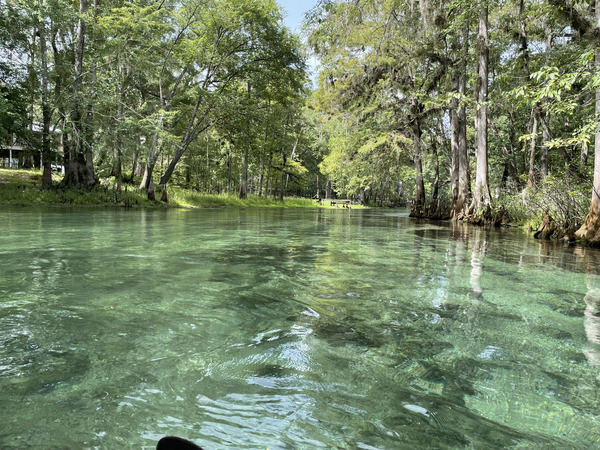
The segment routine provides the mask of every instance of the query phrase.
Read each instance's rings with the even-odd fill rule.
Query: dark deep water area
[[[164,210],[5,208],[0,213],[0,449],[47,448],[154,448],[160,437],[173,434],[191,439],[207,449],[246,448],[346,448],[350,449],[481,448],[600,448],[600,250],[535,240],[520,230],[480,228],[446,222],[414,221],[402,210],[316,210],[240,209]]]

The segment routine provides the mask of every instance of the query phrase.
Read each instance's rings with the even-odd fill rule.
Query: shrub
[[[503,195],[498,202],[503,205],[513,222],[521,224],[527,224],[532,228],[537,228],[542,222],[544,214],[548,213],[562,230],[578,228],[583,224],[590,205],[590,194],[581,183],[565,174],[549,175],[542,181],[517,193]]]

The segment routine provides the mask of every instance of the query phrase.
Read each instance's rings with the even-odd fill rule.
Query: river
[[[392,448],[600,448],[600,250],[536,241],[519,230],[479,228],[444,222],[414,221],[402,210],[307,210],[247,209],[165,210],[4,208],[0,213],[0,449],[45,448],[154,448],[160,436],[183,436],[208,449],[245,448]]]

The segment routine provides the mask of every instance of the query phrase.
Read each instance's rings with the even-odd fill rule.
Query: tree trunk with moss
[[[439,197],[440,169],[439,159],[436,139],[434,138],[431,143],[431,147],[434,164],[434,179],[432,187],[432,192],[431,199],[429,207],[427,214],[428,218],[436,220],[440,220],[444,217],[441,208],[441,201]]]
[[[86,121],[84,117],[84,102],[83,63],[86,35],[86,23],[84,19],[87,12],[87,0],[79,0],[79,17],[76,35],[74,62],[74,77],[73,81],[74,103],[71,115],[71,120],[73,127],[73,146],[70,153],[70,159],[65,160],[65,175],[62,183],[68,187],[83,187],[90,190],[97,182],[94,170],[91,142],[92,137],[91,124],[92,112],[90,108],[86,112]]]
[[[484,7],[480,14],[478,38],[479,44],[479,55],[478,76],[476,86],[477,100],[475,120],[476,132],[476,176],[475,189],[471,208],[476,216],[486,215],[491,205],[491,198],[488,181],[487,141],[488,135],[488,76],[489,54],[488,23],[488,8]]]
[[[413,100],[412,110],[411,125],[413,144],[413,156],[416,175],[416,190],[415,203],[410,215],[412,217],[423,217],[426,202],[424,182],[423,176],[422,159],[421,130],[419,114],[420,112],[420,105],[417,100]]]
[[[463,53],[459,71],[458,82],[458,93],[460,99],[457,112],[458,142],[457,156],[458,158],[458,195],[454,205],[453,218],[458,220],[463,217],[471,196],[471,190],[470,167],[469,154],[467,142],[467,117],[466,108],[463,102],[466,92],[466,81],[467,61],[469,49],[468,41],[469,37],[469,26],[467,22],[463,31],[463,37],[462,41],[463,47]]]
[[[459,102],[458,98],[453,98],[451,102],[450,115],[450,125],[451,131],[450,135],[451,159],[451,168],[450,172],[451,178],[451,188],[450,186],[451,203],[453,207],[453,217],[457,215],[456,207],[458,199],[459,189],[459,122],[459,117],[458,112]],[[453,91],[458,93],[459,79],[459,75],[456,70],[453,74],[452,81]]]
[[[595,153],[594,176],[592,194],[592,200],[590,209],[583,225],[576,233],[577,237],[591,244],[600,245],[600,132],[596,132],[595,137]],[[600,0],[596,0],[595,5],[595,18],[597,35],[600,34]],[[600,119],[600,87],[596,91],[595,113],[596,120]],[[600,67],[600,43],[597,43],[595,54],[595,65],[598,70]]]

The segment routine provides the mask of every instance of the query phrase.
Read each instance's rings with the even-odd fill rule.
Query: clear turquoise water
[[[247,448],[600,448],[600,276],[599,251],[538,242],[519,231],[475,228],[447,223],[417,222],[401,211],[251,210],[80,210],[4,208],[0,215],[0,448],[153,448],[161,436],[173,434],[191,439],[208,449]]]

